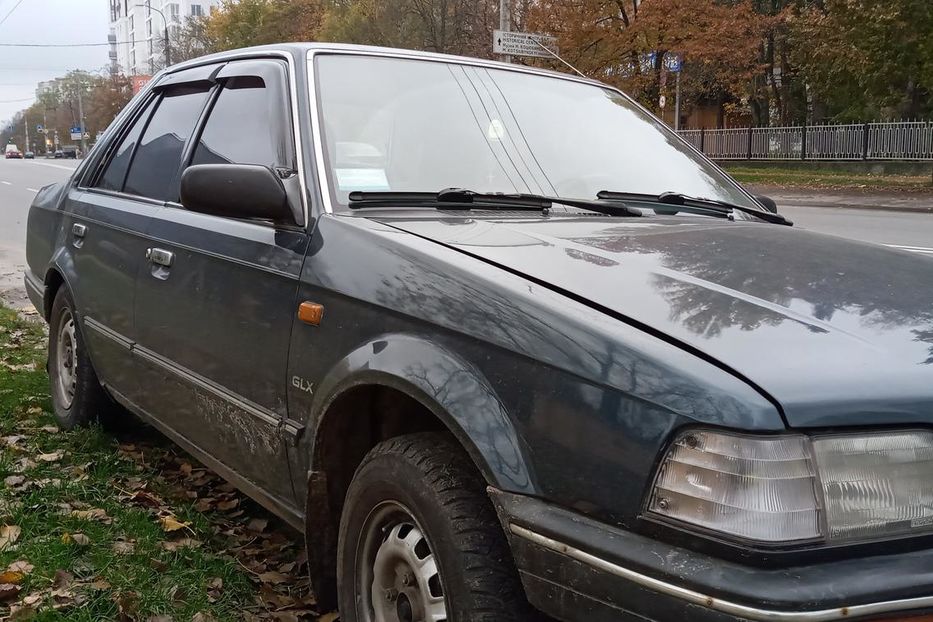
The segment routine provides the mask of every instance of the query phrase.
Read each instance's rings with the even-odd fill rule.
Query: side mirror
[[[776,202],[771,198],[767,196],[763,195],[754,195],[754,197],[757,201],[760,204],[767,210],[772,213],[778,213],[778,208]]]
[[[190,211],[237,218],[253,218],[294,222],[294,217],[288,202],[287,192],[281,179],[270,167],[257,165],[223,164],[190,165],[183,173],[180,186],[181,204]]]

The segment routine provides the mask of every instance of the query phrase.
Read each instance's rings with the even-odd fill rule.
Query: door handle
[[[87,229],[86,225],[79,223],[74,223],[72,227],[72,232],[74,236],[78,238],[82,238],[86,235]]]
[[[149,248],[146,252],[146,258],[153,264],[162,266],[167,268],[171,266],[173,262],[174,256],[172,252],[157,248]]]

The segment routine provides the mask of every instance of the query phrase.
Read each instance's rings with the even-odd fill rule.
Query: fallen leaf
[[[74,576],[67,571],[61,569],[57,569],[53,578],[53,587],[58,588],[66,588],[72,584],[74,580]]]
[[[0,584],[0,602],[4,602],[12,599],[16,597],[20,593],[21,589],[18,585],[7,583],[3,583],[5,584]]]
[[[111,584],[105,580],[101,579],[98,579],[86,585],[86,586],[98,591],[105,591],[111,589]]]
[[[168,551],[173,552],[183,548],[196,548],[200,546],[201,542],[195,539],[189,538],[182,538],[178,540],[164,541],[160,543],[162,548]]]
[[[34,605],[40,602],[44,599],[44,594],[41,592],[34,592],[24,597],[21,602],[25,605],[30,606]]]
[[[259,580],[265,583],[277,584],[284,583],[290,581],[289,577],[278,572],[272,571],[268,571],[270,572],[265,572],[258,575]]]
[[[122,621],[130,622],[134,620],[139,607],[139,595],[135,592],[122,592],[113,597],[118,607],[118,619]]]
[[[215,577],[210,580],[208,584],[208,588],[213,590],[217,590],[222,589],[223,585],[223,580],[219,577]]]
[[[247,523],[247,528],[251,531],[259,533],[263,532],[266,528],[268,524],[268,520],[266,519],[254,518]]]
[[[173,618],[171,616],[163,614],[154,615],[147,618],[145,622],[173,622]]]
[[[203,612],[198,612],[192,616],[191,622],[215,622],[215,618],[211,614]]]
[[[30,573],[34,570],[34,566],[27,561],[23,560],[19,560],[10,564],[7,569],[8,571],[21,573],[25,575]]]
[[[191,524],[188,522],[181,522],[172,516],[164,516],[159,519],[160,522],[164,531],[169,532],[173,532],[187,527]]]
[[[45,425],[40,428],[41,431],[48,433],[57,433],[61,430],[56,426],[52,425]]]
[[[231,510],[235,508],[239,505],[239,499],[234,498],[234,499],[222,501],[216,504],[217,509],[222,511],[226,511]]]
[[[4,550],[14,543],[19,539],[21,533],[21,529],[19,526],[11,525],[0,526],[0,551]]]
[[[64,456],[64,452],[60,450],[48,453],[41,453],[35,458],[40,461],[49,463],[58,461]]]
[[[24,577],[23,573],[8,570],[0,573],[0,584],[19,584]]]
[[[83,520],[94,520],[106,524],[112,524],[112,518],[107,515],[105,510],[98,508],[88,510],[75,510],[71,512],[71,516]]]
[[[120,540],[113,543],[112,548],[115,554],[125,555],[132,554],[135,550],[135,543],[131,541],[126,541]]]
[[[339,612],[331,612],[319,617],[317,622],[335,622],[339,617]]]
[[[24,476],[18,475],[12,475],[4,478],[4,483],[9,487],[14,488],[24,483],[26,479]]]

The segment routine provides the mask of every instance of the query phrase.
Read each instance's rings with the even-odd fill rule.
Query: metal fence
[[[726,160],[905,160],[926,161],[933,160],[933,124],[929,121],[904,121],[783,127],[700,129],[680,130],[680,136],[711,158]]]

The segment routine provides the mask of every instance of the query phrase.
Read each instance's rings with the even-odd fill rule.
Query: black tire
[[[48,366],[53,413],[60,427],[67,430],[96,423],[109,424],[114,420],[117,408],[99,381],[88,354],[73,300],[66,288],[62,287],[56,293],[49,320]],[[63,381],[63,375],[58,363],[60,356],[70,359],[73,372],[73,382],[65,382],[73,387],[70,401],[59,383]],[[70,350],[63,352],[62,330],[69,321],[72,325],[71,334],[71,346],[74,350],[74,355],[69,357]]]
[[[390,592],[396,592],[396,607],[419,600],[418,594],[402,604],[409,587],[383,590],[385,584],[378,581],[381,564],[377,561],[388,543],[411,539],[409,527],[423,534],[426,554],[434,557],[439,577],[426,582],[432,593],[440,584],[448,622],[524,622],[538,618],[526,600],[505,535],[486,492],[486,484],[462,448],[449,435],[438,433],[420,433],[393,438],[378,445],[370,451],[357,470],[348,491],[340,522],[337,571],[341,622],[372,622],[372,605],[392,607],[374,602],[375,596],[367,596],[361,586],[382,586],[375,593],[385,593],[386,600],[390,602]],[[398,527],[398,522],[406,519],[392,516],[396,506],[414,519],[414,525]],[[415,571],[414,585],[424,579],[423,571]],[[412,573],[405,571],[402,585],[408,585]],[[383,514],[387,515],[385,527],[377,524]],[[388,565],[398,573],[399,564]]]

